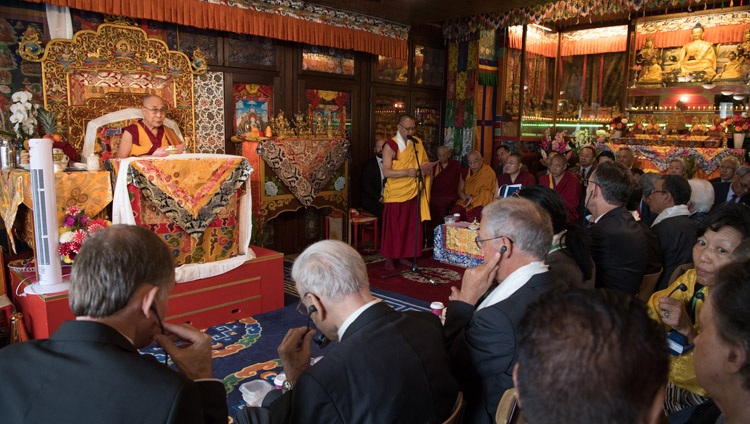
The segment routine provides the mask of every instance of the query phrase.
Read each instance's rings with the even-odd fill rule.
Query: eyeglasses
[[[165,108],[148,108],[144,107],[143,109],[144,109],[150,112],[155,115],[160,115],[158,114],[164,115],[167,113],[167,109]]]
[[[656,193],[670,193],[669,191],[665,190],[653,190],[651,193],[651,194]]]
[[[505,237],[509,240],[512,245],[513,241],[513,240],[508,237],[504,235],[500,235],[500,236],[484,239],[482,239],[478,236],[475,237],[474,241],[476,245],[479,250],[482,250],[482,243],[484,242],[493,240]]]
[[[415,130],[415,127],[407,127],[401,124],[398,124],[398,126],[401,126],[405,131],[410,132]]]

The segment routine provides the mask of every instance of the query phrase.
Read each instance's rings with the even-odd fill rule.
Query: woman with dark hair
[[[702,330],[695,340],[695,359],[698,382],[706,389],[713,399],[695,411],[688,423],[718,423],[737,424],[750,422],[750,343],[750,283],[750,261],[746,260],[732,263],[720,269],[716,284],[709,299],[700,312]]]
[[[560,195],[553,189],[539,185],[535,185],[523,188],[516,193],[520,197],[528,199],[542,207],[548,214],[552,221],[554,235],[552,245],[545,261],[556,278],[567,287],[575,287],[594,288],[595,267],[590,254],[590,241],[587,233],[580,226],[568,222],[566,204]]]
[[[680,344],[689,347],[682,352],[673,351],[664,409],[670,414],[706,401],[707,391],[698,383],[693,358],[693,351],[689,349],[701,328],[700,311],[709,295],[711,288],[716,284],[718,271],[733,260],[732,254],[744,238],[750,237],[750,207],[741,204],[725,203],[713,210],[705,219],[698,232],[698,238],[692,253],[694,267],[675,280],[665,289],[654,293],[648,303],[650,315],[664,326],[671,339],[684,338]]]

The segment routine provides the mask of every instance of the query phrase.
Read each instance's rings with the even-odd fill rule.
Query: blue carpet
[[[238,387],[243,383],[260,378],[272,383],[275,376],[282,371],[276,350],[288,329],[306,325],[308,317],[296,311],[296,301],[283,308],[237,321],[212,327],[205,331],[213,338],[213,375],[223,381],[226,390],[230,416],[234,417],[245,405]],[[430,306],[427,302],[389,291],[373,289],[373,295],[381,299],[398,311],[428,311]],[[141,350],[142,353],[154,355],[160,362],[164,360],[163,350],[153,345]],[[331,346],[321,349],[313,343],[312,350],[312,357],[324,355]]]

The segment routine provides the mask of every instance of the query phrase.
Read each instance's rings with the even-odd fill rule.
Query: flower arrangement
[[[573,150],[578,153],[585,147],[592,145],[592,139],[587,129],[580,129],[574,132],[573,137],[574,137],[572,141],[573,146]]]
[[[550,129],[548,128],[544,131],[544,135],[540,144],[541,149],[545,152],[550,152],[552,151],[560,153],[565,153],[571,149],[567,142],[565,138],[567,131],[563,130],[556,133],[554,139],[550,139]]]
[[[266,212],[261,209],[252,214],[251,244],[263,247],[272,241],[273,237],[273,226],[268,224]]]
[[[618,117],[612,118],[614,119],[610,122],[610,126],[613,131],[622,131],[627,127],[628,119],[620,115],[616,116]]]
[[[27,91],[19,91],[12,94],[11,98],[13,102],[10,106],[10,115],[9,120],[12,125],[13,132],[4,131],[6,134],[15,138],[14,141],[17,147],[21,147],[24,141],[34,137],[36,134],[37,121],[36,117],[38,111],[39,105],[32,105],[31,101],[34,95]]]
[[[640,134],[645,131],[645,127],[642,122],[633,122],[631,126],[629,126],[628,131],[636,134]]]
[[[596,139],[598,143],[604,143],[609,134],[606,130],[602,129],[600,129],[595,132]]]
[[[740,114],[736,114],[731,118],[727,119],[724,124],[730,133],[745,133],[750,131],[750,118],[744,117]]]
[[[71,206],[66,209],[63,225],[60,229],[60,237],[59,241],[58,252],[64,262],[69,264],[74,262],[76,256],[86,238],[100,230],[111,225],[109,221],[101,218],[91,219],[85,215],[84,211],[76,206]]]

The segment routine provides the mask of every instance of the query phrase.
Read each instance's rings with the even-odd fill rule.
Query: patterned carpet
[[[288,329],[306,325],[307,317],[295,311],[299,299],[289,276],[293,258],[285,259],[284,267],[285,277],[285,307],[277,310],[225,324],[215,326],[205,330],[213,338],[213,375],[223,381],[227,393],[230,421],[245,406],[239,388],[242,383],[257,379],[263,379],[272,383],[277,373],[282,371],[276,350]],[[428,311],[430,306],[427,302],[384,290],[373,288],[372,293],[398,311]],[[142,353],[153,355],[161,362],[165,360],[163,350],[154,345],[141,350]],[[313,344],[312,357],[323,356],[331,346],[321,349]],[[370,257],[370,262],[376,262],[378,257]]]

